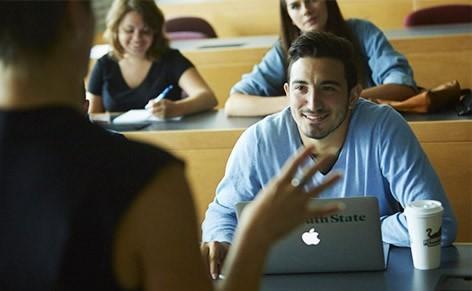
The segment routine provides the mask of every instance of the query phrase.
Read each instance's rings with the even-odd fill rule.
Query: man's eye
[[[299,92],[305,92],[307,89],[307,87],[302,85],[297,85],[296,87],[295,85],[295,90]]]
[[[336,88],[334,87],[329,86],[325,86],[321,88],[323,89],[323,90],[327,92],[335,92],[336,90]]]

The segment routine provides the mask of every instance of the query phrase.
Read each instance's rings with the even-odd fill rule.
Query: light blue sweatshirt
[[[455,240],[457,228],[456,221],[446,194],[437,175],[411,129],[401,115],[388,106],[380,106],[364,99],[359,99],[352,114],[345,142],[331,171],[343,172],[343,177],[337,184],[323,192],[320,197],[376,196],[378,198],[383,241],[398,246],[409,246],[408,230],[403,210],[407,203],[421,199],[432,199],[441,201],[444,208],[442,232],[442,245],[449,245]],[[215,200],[209,205],[203,225],[203,241],[232,241],[237,222],[235,214],[235,204],[240,201],[251,201],[272,178],[278,175],[282,166],[302,145],[299,132],[289,107],[281,112],[267,117],[246,130],[236,144],[228,160],[225,175],[217,188]],[[313,185],[323,180],[324,175],[318,172],[312,181]]]

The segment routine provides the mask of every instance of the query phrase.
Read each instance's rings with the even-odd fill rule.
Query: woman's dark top
[[[178,84],[180,78],[187,69],[195,66],[177,50],[173,49],[168,49],[158,60],[153,62],[147,75],[144,80],[138,87],[130,88],[124,80],[121,70],[117,61],[108,54],[98,59],[91,73],[88,85],[88,91],[93,94],[101,96],[103,101],[104,109],[111,112],[121,112],[133,109],[143,109],[150,99],[157,97],[166,87],[172,84],[173,88],[165,98],[169,100],[178,100],[182,98],[182,91]]]
[[[167,153],[151,146],[130,141],[111,134],[91,123],[75,110],[63,107],[56,107],[25,111],[0,111],[0,290],[118,290],[112,268],[112,246],[117,225],[137,195],[162,168],[176,159]]]

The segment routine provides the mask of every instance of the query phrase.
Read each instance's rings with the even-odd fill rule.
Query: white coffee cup
[[[409,232],[411,252],[412,252],[413,264],[416,269],[425,270],[438,268],[440,264],[441,244],[441,229],[443,209],[441,202],[433,200],[419,200],[410,203],[406,206],[404,213],[406,217]]]

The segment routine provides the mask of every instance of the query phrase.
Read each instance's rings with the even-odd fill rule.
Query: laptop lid
[[[266,260],[264,274],[277,274],[323,272],[358,271],[385,270],[386,266],[386,260],[388,252],[388,245],[384,259],[384,247],[381,237],[380,220],[377,197],[358,197],[323,199],[314,199],[310,203],[319,205],[324,203],[341,202],[347,206],[344,210],[329,216],[309,219],[273,245]],[[242,202],[235,205],[238,217],[249,202]]]

